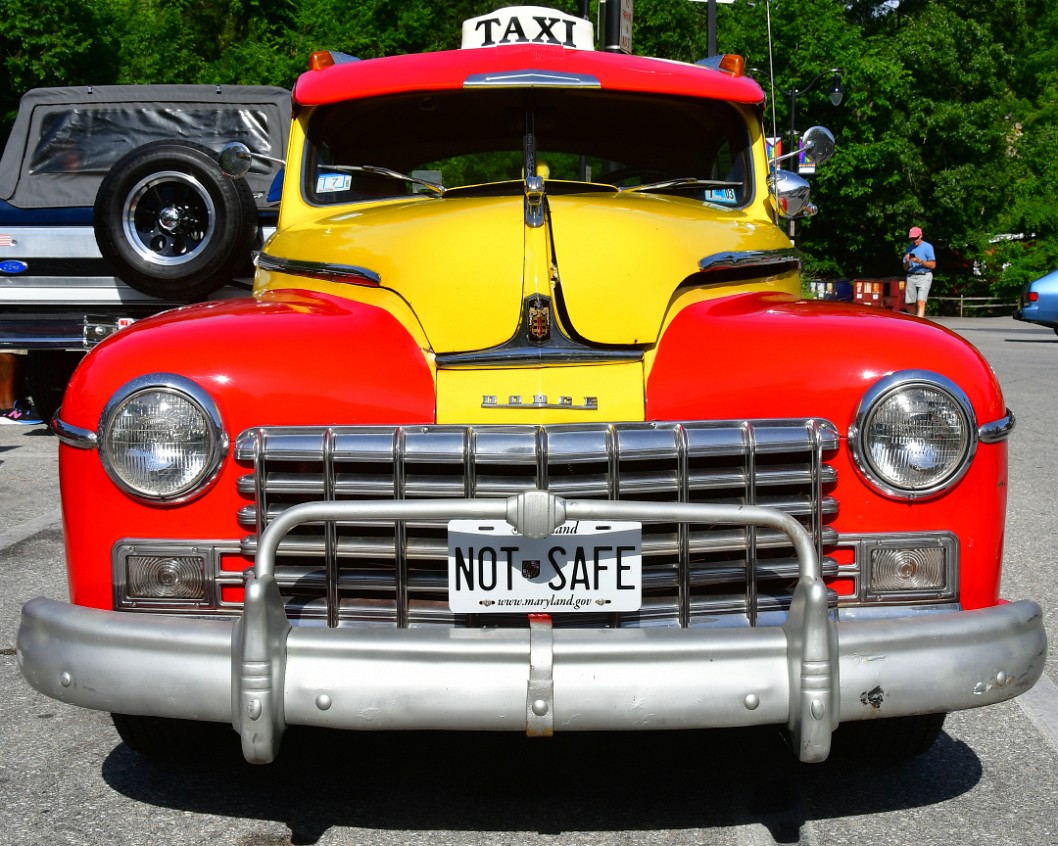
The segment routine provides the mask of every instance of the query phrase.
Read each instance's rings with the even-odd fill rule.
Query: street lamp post
[[[777,85],[775,87],[784,95],[790,97],[790,128],[791,142],[796,144],[796,104],[797,98],[811,91],[820,80],[827,74],[832,74],[831,86],[828,92],[828,97],[834,106],[839,106],[843,99],[843,90],[841,84],[840,68],[834,68],[827,71],[822,71],[815,76],[808,85],[803,88],[794,87],[788,91]]]
[[[735,2],[735,0],[690,0],[690,2],[705,2],[708,4],[707,9],[707,52],[709,57],[718,55],[717,44],[717,3],[723,3],[730,4]]]

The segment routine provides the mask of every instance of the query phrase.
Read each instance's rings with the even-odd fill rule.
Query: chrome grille
[[[535,486],[569,498],[602,498],[754,505],[778,508],[799,520],[817,540],[825,577],[837,571],[825,552],[837,539],[828,522],[838,509],[829,492],[837,476],[825,459],[838,448],[838,432],[828,421],[802,419],[767,421],[593,424],[538,426],[386,426],[249,429],[238,438],[234,455],[250,471],[239,479],[238,491],[250,501],[239,513],[240,525],[253,533],[242,540],[243,553],[252,556],[262,528],[286,508],[306,501],[333,500],[505,497]],[[290,618],[303,624],[416,626],[434,624],[462,626],[524,624],[524,617],[453,615],[447,608],[447,530],[444,522],[410,521],[396,523],[364,522],[304,526],[282,539],[275,572]],[[798,567],[786,537],[765,529],[661,523],[643,525],[643,606],[639,612],[555,620],[557,625],[635,626],[752,625],[779,621],[785,615]]]

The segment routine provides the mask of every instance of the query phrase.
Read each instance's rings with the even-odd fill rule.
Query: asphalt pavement
[[[57,441],[45,426],[0,425],[0,781],[0,846],[231,844],[235,846],[298,844],[531,846],[692,846],[797,843],[809,846],[860,846],[869,842],[946,846],[953,843],[1058,846],[1058,533],[1058,335],[1004,318],[938,320],[974,343],[993,365],[1018,423],[1010,443],[1010,481],[1003,595],[1040,601],[1052,647],[1045,674],[1037,687],[1010,703],[951,715],[935,748],[909,764],[880,765],[873,761],[833,761],[823,765],[799,765],[772,731],[566,735],[542,742],[515,735],[381,733],[362,736],[293,732],[278,763],[258,769],[241,762],[235,743],[230,750],[204,749],[189,761],[171,762],[143,759],[121,744],[106,715],[65,706],[36,694],[20,677],[14,647],[20,607],[34,595],[66,598],[57,474]]]

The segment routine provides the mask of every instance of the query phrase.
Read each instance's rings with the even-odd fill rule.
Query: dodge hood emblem
[[[551,333],[551,323],[550,302],[549,298],[539,295],[534,295],[526,298],[526,323],[530,340],[539,343],[543,343],[549,340]]]

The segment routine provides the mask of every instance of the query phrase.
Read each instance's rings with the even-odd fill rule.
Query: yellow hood
[[[436,354],[491,348],[507,341],[518,330],[524,296],[541,292],[565,307],[569,331],[593,344],[642,345],[656,341],[677,286],[698,271],[699,261],[711,255],[742,251],[789,249],[789,242],[774,225],[737,211],[714,209],[692,200],[637,193],[549,196],[550,218],[543,228],[526,227],[522,196],[420,198],[359,207],[342,214],[282,230],[268,248],[269,255],[291,261],[363,267],[379,276],[382,288],[393,291],[410,306]],[[356,297],[352,286],[335,286],[335,292]]]

